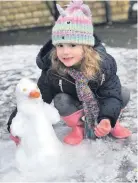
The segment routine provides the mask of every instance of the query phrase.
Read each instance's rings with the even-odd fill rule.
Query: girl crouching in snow
[[[118,118],[122,109],[125,107],[129,100],[129,92],[125,89],[121,87],[120,80],[116,74],[117,70],[116,62],[112,56],[108,54],[102,44],[95,45],[95,38],[93,35],[93,28],[90,9],[87,5],[84,5],[82,1],[72,1],[64,11],[59,5],[57,7],[60,15],[52,30],[52,43],[54,48],[51,54],[52,66],[48,69],[48,64],[45,57],[45,64],[41,57],[44,50],[41,50],[37,58],[37,65],[43,70],[38,82],[38,86],[41,92],[44,102],[51,103],[54,98],[54,104],[65,122],[72,130],[64,139],[65,143],[73,145],[80,143],[85,138],[103,137],[111,133],[111,135],[117,138],[125,138],[130,136],[132,132],[120,125]],[[8,124],[10,125],[11,119]]]

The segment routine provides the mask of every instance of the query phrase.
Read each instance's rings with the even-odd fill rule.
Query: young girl
[[[117,75],[116,76],[117,68],[116,63],[113,57],[107,53],[101,43],[95,45],[95,38],[93,35],[93,28],[90,8],[81,1],[75,1],[75,0],[69,4],[65,11],[58,4],[57,7],[60,15],[52,30],[52,43],[54,46],[50,57],[52,61],[52,66],[50,65],[49,58],[49,48],[50,42],[40,50],[37,59],[38,66],[42,69],[42,73],[38,81],[38,86],[41,92],[44,102],[51,103],[54,98],[54,104],[65,122],[72,130],[64,139],[65,143],[73,145],[80,143],[85,137],[91,138],[98,137],[102,137],[108,135],[109,133],[116,138],[125,138],[130,136],[132,132],[120,125],[118,118],[122,109],[125,107],[129,100],[130,95],[128,90],[121,87],[120,81]],[[8,122],[8,129],[10,128],[11,120],[16,115],[17,109]],[[47,48],[47,54],[44,52]]]

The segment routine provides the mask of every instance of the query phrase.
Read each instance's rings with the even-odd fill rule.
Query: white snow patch
[[[138,11],[138,3],[134,3],[133,7],[132,8],[133,11]]]

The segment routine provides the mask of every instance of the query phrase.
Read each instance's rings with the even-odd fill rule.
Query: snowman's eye
[[[25,88],[23,88],[24,93],[26,91],[28,90]]]

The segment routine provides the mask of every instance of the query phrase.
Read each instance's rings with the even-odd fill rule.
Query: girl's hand
[[[98,125],[94,128],[95,131],[94,132],[97,137],[101,137],[105,136],[109,134],[111,130],[111,126],[110,121],[109,119],[102,119]]]

